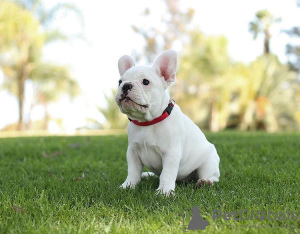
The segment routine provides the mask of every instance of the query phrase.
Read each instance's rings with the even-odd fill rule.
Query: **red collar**
[[[175,104],[175,102],[174,100],[170,100],[170,101],[167,107],[163,112],[162,115],[156,118],[151,121],[143,122],[138,122],[137,120],[133,120],[129,118],[130,121],[136,125],[141,126],[148,126],[153,125],[157,123],[162,121],[168,117],[171,113]]]

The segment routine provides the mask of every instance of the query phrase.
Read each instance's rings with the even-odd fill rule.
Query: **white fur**
[[[160,177],[160,181],[157,193],[168,195],[175,191],[175,181],[184,179],[195,173],[198,180],[214,182],[219,181],[219,157],[213,144],[209,143],[200,129],[185,115],[181,111],[179,106],[176,104],[170,116],[161,122],[148,126],[138,126],[130,122],[128,128],[128,135],[129,143],[127,151],[128,175],[125,181],[122,185],[123,188],[129,187],[134,188],[137,183],[141,181],[143,165],[145,166],[156,175]],[[169,49],[160,55],[152,67],[135,67],[132,59],[128,56],[121,57],[119,61],[119,70],[122,82],[119,86],[115,99],[120,108],[121,112],[125,114],[130,118],[141,122],[150,121],[160,116],[169,103],[170,97],[166,89],[175,79],[175,75],[177,67],[177,53]],[[130,83],[132,86],[126,96],[122,90],[123,86]],[[150,80],[150,85],[144,85],[142,79]],[[131,99],[127,100],[121,100],[125,96]]]

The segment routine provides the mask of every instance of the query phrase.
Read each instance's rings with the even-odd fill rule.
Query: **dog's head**
[[[157,116],[165,108],[164,103],[169,101],[169,96],[166,90],[171,83],[175,81],[175,77],[177,66],[177,56],[176,52],[172,50],[169,50],[162,53],[156,60],[152,67],[145,67],[141,66],[135,67],[132,58],[126,54],[119,59],[118,64],[119,72],[121,77],[119,81],[119,85],[115,100],[119,107],[122,113],[126,114],[129,118],[141,121],[149,121]]]

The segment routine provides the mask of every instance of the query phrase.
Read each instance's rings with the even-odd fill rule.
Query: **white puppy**
[[[171,49],[162,53],[157,59],[152,67],[135,67],[132,58],[126,55],[120,58],[118,64],[120,76],[119,87],[115,99],[122,113],[126,114],[131,122],[129,123],[128,130],[129,145],[127,151],[128,173],[127,179],[122,185],[123,188],[129,187],[134,188],[136,184],[140,182],[142,175],[143,166],[145,166],[156,175],[160,177],[158,192],[168,195],[175,190],[175,181],[193,177],[198,179],[197,185],[200,186],[205,183],[209,185],[219,180],[219,157],[213,144],[209,143],[200,129],[185,115],[181,111],[180,107],[171,101],[167,88],[171,83],[175,81],[175,75],[177,67],[177,53]]]

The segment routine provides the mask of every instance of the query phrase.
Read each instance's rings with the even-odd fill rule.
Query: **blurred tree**
[[[296,71],[300,72],[300,46],[298,45],[292,44],[288,44],[287,47],[286,52],[289,58],[289,62],[291,66],[292,69]],[[294,37],[300,37],[300,27],[295,27],[288,31],[288,34]]]
[[[287,54],[289,57],[289,62],[293,70],[298,71],[300,74],[300,46],[299,44],[295,44],[289,43],[287,46]],[[294,37],[300,39],[300,26],[295,26],[290,29],[285,31],[289,36]],[[298,1],[298,7],[300,7],[300,1]]]
[[[50,118],[48,111],[48,107],[49,103],[55,102],[64,94],[65,94],[73,98],[79,94],[79,87],[77,81],[73,79],[69,71],[68,67],[64,66],[61,66],[49,63],[38,63],[32,71],[31,78],[35,84],[36,90],[35,100],[36,98],[36,104],[41,104],[44,108],[45,112],[44,127],[42,127],[46,130],[48,129],[48,125]]]
[[[289,71],[287,66],[280,63],[277,57],[270,53],[271,27],[280,20],[274,17],[267,11],[261,11],[256,14],[256,19],[250,23],[250,30],[256,38],[260,33],[264,33],[264,54],[248,66],[241,63],[232,62],[228,54],[226,37],[206,36],[198,30],[180,30],[181,34],[178,38],[182,40],[183,47],[178,70],[176,85],[171,87],[171,95],[184,111],[197,125],[215,131],[221,130],[227,127],[246,129],[275,131],[286,123],[284,129],[294,125],[293,109],[295,102],[293,98],[295,94],[293,83],[295,82],[295,74]],[[168,45],[173,45],[176,41],[176,37],[170,37],[170,44],[160,39],[160,30],[156,28],[149,30],[133,28],[136,32],[142,34],[146,42],[144,54],[150,54],[147,58],[148,62],[152,62],[157,53],[164,49],[169,49]],[[178,25],[186,26],[187,22],[181,21]],[[284,94],[284,99],[277,94]],[[177,25],[169,20],[169,24]],[[151,14],[148,9],[146,15]],[[176,13],[169,11],[171,15]]]
[[[245,87],[242,91],[243,99],[241,105],[243,119],[240,126],[243,130],[251,129],[249,130],[258,130],[256,129],[271,131],[276,131],[280,126],[279,117],[284,121],[289,121],[289,125],[294,125],[295,123],[293,116],[295,102],[293,97],[295,91],[292,84],[296,79],[295,73],[291,72],[288,66],[280,63],[276,55],[271,54],[263,55],[257,58],[256,61],[252,62],[249,67],[249,75],[247,78]],[[285,95],[278,95],[279,93]]]
[[[42,50],[44,43],[51,42],[55,40],[65,40],[69,37],[56,28],[52,29],[51,24],[59,11],[63,10],[66,12],[71,11],[80,16],[81,15],[78,9],[73,5],[66,3],[60,3],[49,9],[45,7],[42,1],[38,0],[18,0],[14,1],[5,1],[1,3],[0,12],[0,42],[2,41],[2,49],[5,59],[2,59],[1,64],[3,70],[6,77],[8,77],[7,82],[3,87],[10,87],[13,94],[17,94],[19,106],[19,115],[18,128],[19,130],[24,128],[23,119],[23,111],[25,87],[26,80],[36,78],[36,76],[32,73],[33,69],[38,70],[37,66],[43,64],[41,61]],[[56,69],[62,69],[62,66],[57,66]],[[39,79],[39,84],[42,84],[42,79]],[[11,85],[14,81],[18,85]],[[65,91],[72,93],[71,89]],[[47,78],[44,82],[48,83]],[[44,95],[45,98],[50,96]],[[55,74],[54,70],[51,74]],[[51,102],[52,100],[46,101]]]
[[[81,31],[83,27],[83,17],[81,12],[74,4],[66,2],[60,2],[50,5],[45,6],[45,1],[41,0],[10,0],[22,8],[26,10],[32,14],[38,21],[42,25],[45,36],[45,42],[48,43],[53,42],[59,40],[65,41],[74,38],[82,37],[82,33],[73,33],[72,35],[64,33],[61,29],[53,24],[63,18],[67,17],[68,14],[73,14],[78,22],[73,22],[78,24],[78,29]]]
[[[230,87],[231,82],[228,82],[226,74],[232,65],[227,50],[227,39],[222,36],[206,36],[198,30],[194,30],[189,33],[189,41],[184,47],[180,60],[177,76],[177,82],[175,86],[171,88],[172,96],[181,107],[185,113],[195,121],[197,125],[205,128],[209,128],[213,131],[217,131],[225,127],[228,113],[226,108],[230,98],[230,94],[232,87]]]
[[[17,95],[19,107],[19,114],[18,129],[23,129],[23,108],[25,88],[25,82],[34,66],[34,61],[41,56],[41,52],[45,38],[43,34],[40,30],[40,25],[37,19],[33,16],[29,12],[10,2],[5,1],[1,3],[0,12],[0,49],[2,53],[1,60],[1,66],[6,77],[9,77],[9,82],[13,80],[17,84],[13,93]]]
[[[298,104],[295,108],[296,112],[295,114],[299,124],[300,126],[300,47],[299,43],[300,39],[300,26],[295,26],[288,30],[284,31],[291,37],[299,39],[297,44],[294,40],[294,43],[290,43],[287,45],[286,52],[288,56],[289,62],[290,65],[292,70],[298,72],[298,80],[294,83],[294,87],[297,91],[296,90],[295,100]],[[300,7],[300,1],[298,1],[298,7]]]
[[[115,98],[116,90],[112,90],[110,95],[105,95],[105,98],[107,103],[107,107],[105,108],[98,107],[98,110],[102,113],[106,120],[106,122],[103,127],[106,129],[123,129],[127,127],[129,121],[127,117],[122,113],[120,112],[119,108],[115,102]]]
[[[183,48],[183,53],[180,57],[179,69],[178,69],[176,86],[171,88],[172,96],[181,107],[185,113],[195,121],[199,126],[209,128],[214,131],[224,128],[226,125],[226,120],[228,113],[226,108],[231,95],[226,74],[231,65],[227,50],[227,40],[223,37],[210,37],[206,36],[198,30],[190,31],[189,24],[193,18],[194,14],[194,9],[189,9],[185,11],[180,7],[180,1],[169,1],[164,1],[167,13],[162,18],[162,24],[156,28],[141,27],[133,26],[134,31],[140,34],[144,37],[146,44],[142,55],[147,56],[148,63],[153,62],[155,56],[163,50],[169,49],[178,42]],[[150,10],[146,8],[145,17],[151,16]]]
[[[292,97],[295,91],[291,84],[295,81],[296,75],[288,70],[288,66],[281,64],[276,56],[271,53],[269,48],[271,37],[270,31],[272,26],[280,21],[280,19],[275,17],[267,10],[263,10],[256,13],[256,17],[250,24],[249,30],[253,35],[255,40],[259,33],[264,33],[264,52],[262,56],[257,58],[250,66],[249,80],[247,101],[244,106],[244,112],[242,121],[240,125],[241,129],[253,129],[251,130],[261,129],[271,131],[275,131],[279,128],[278,123],[279,117],[282,113],[286,113],[285,115],[292,126],[293,118],[293,113],[294,101]],[[290,94],[289,94],[283,98],[278,98],[278,92],[283,92],[283,87],[289,87]],[[288,105],[281,105],[281,108],[276,108],[283,99],[289,103]]]
[[[189,9],[185,10],[185,11],[181,9],[179,0],[163,0],[166,8],[166,13],[162,16],[161,20],[162,24],[158,27],[150,27],[143,25],[141,26],[133,25],[132,28],[135,32],[139,34],[144,38],[146,43],[143,52],[138,55],[136,59],[138,60],[145,57],[148,63],[152,63],[157,55],[162,51],[172,48],[173,44],[177,42],[181,43],[186,35],[188,29],[188,25],[193,18],[194,14],[194,9]],[[146,18],[147,17],[151,16],[151,12],[149,8],[146,8],[143,14]]]
[[[274,17],[268,10],[262,10],[257,12],[254,20],[250,22],[249,32],[253,33],[254,39],[256,39],[259,34],[262,33],[264,34],[264,54],[269,54],[270,52],[270,43],[271,35],[270,30],[273,25],[281,21],[281,19],[279,18]]]
[[[134,31],[140,34],[144,37],[146,44],[142,54],[147,58],[148,63],[153,62],[155,58],[161,51],[169,49],[178,42],[183,48],[185,54],[181,56],[177,77],[177,83],[175,87],[171,88],[172,95],[184,111],[188,115],[199,125],[214,128],[215,130],[219,129],[218,121],[223,118],[217,117],[217,102],[218,98],[216,94],[220,83],[219,75],[224,73],[223,69],[225,69],[229,63],[229,57],[227,51],[227,42],[225,38],[221,37],[206,37],[197,30],[190,32],[189,25],[194,15],[194,9],[182,10],[179,0],[173,1],[169,0],[165,0],[166,12],[161,20],[162,24],[157,28],[141,26],[133,26]],[[151,16],[150,10],[146,9],[144,13],[145,17]],[[207,112],[211,112],[210,117],[203,118]],[[210,99],[205,109],[203,102],[205,102]],[[202,90],[207,91],[203,94]],[[210,122],[208,125],[204,124]],[[215,62],[219,65],[214,64]],[[189,103],[189,105],[184,104]]]

